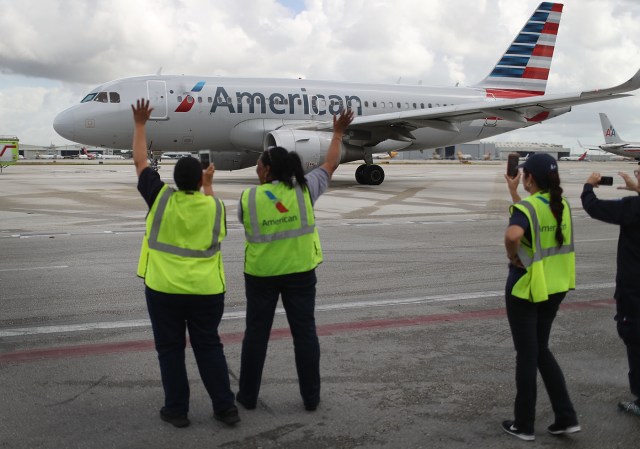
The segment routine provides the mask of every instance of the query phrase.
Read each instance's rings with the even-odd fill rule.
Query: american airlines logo
[[[267,95],[260,92],[235,92],[235,99],[231,97],[224,87],[218,86],[212,99],[211,114],[222,108],[226,109],[230,114],[243,113],[247,107],[249,113],[265,114],[268,107],[270,112],[277,115],[294,114],[302,109],[303,114],[307,115],[311,114],[321,116],[328,114],[337,115],[343,110],[345,106],[353,108],[356,115],[362,115],[362,101],[358,96],[352,95],[343,96],[332,94],[308,94],[305,88],[301,88],[299,93],[290,93],[286,94],[277,92]],[[189,92],[174,112],[189,112],[195,103],[195,99]],[[191,92],[201,91],[205,83],[200,81]]]
[[[611,137],[616,135],[615,129],[613,127],[609,127],[606,132],[605,135],[607,137]]]
[[[5,154],[6,150],[10,149],[14,149],[17,148],[16,145],[4,145],[3,149],[0,152],[0,157],[1,157]]]

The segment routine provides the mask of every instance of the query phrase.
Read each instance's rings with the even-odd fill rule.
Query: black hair
[[[182,157],[177,162],[174,171],[174,180],[179,190],[184,191],[195,191],[199,190],[199,184],[202,178],[202,167],[200,161],[193,157]]]
[[[272,147],[263,152],[261,159],[263,165],[269,167],[271,180],[277,180],[292,188],[293,186],[293,178],[295,178],[297,184],[304,188],[307,185],[301,160],[296,152],[290,152],[281,147]]]
[[[550,171],[544,179],[539,179],[531,173],[525,168],[523,172],[533,177],[538,187],[543,191],[548,191],[550,196],[550,208],[556,220],[557,224],[555,232],[555,238],[558,247],[562,246],[564,239],[562,231],[562,222],[564,206],[562,199],[563,190],[560,185],[560,179],[558,171]]]

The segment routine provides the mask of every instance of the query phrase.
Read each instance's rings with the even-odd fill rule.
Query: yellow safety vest
[[[146,230],[142,245],[137,275],[145,279],[145,283],[149,288],[163,293],[176,294],[208,295],[224,293],[226,289],[224,269],[220,249],[220,245],[226,234],[226,218],[224,204],[216,198],[197,192],[176,191],[165,185],[160,191],[150,210],[146,220]]]
[[[550,294],[565,292],[575,288],[575,263],[574,240],[571,215],[568,202],[563,198],[562,232],[564,239],[563,243],[559,248],[555,238],[556,220],[549,206],[549,194],[538,192],[511,206],[510,210],[512,214],[514,208],[520,210],[527,216],[531,233],[531,243],[522,238],[518,252],[518,256],[526,269],[526,273],[516,283],[511,292],[514,296],[534,302],[540,302],[548,300]]]
[[[309,192],[299,186],[292,188],[283,183],[268,183],[245,190],[241,197],[242,217],[245,230],[245,273],[256,276],[263,277],[305,272],[313,269],[323,260],[319,237],[315,224],[314,213]]]

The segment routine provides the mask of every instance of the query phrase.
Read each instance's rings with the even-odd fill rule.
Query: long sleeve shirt
[[[616,284],[615,296],[617,305],[617,319],[628,318],[634,321],[640,320],[640,281],[638,277],[640,273],[640,196],[630,196],[615,200],[602,200],[597,198],[592,185],[587,183],[584,187],[581,197],[583,208],[591,217],[607,223],[618,225],[620,230],[618,242]]]

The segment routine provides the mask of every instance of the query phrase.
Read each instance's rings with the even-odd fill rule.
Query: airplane
[[[582,155],[578,156],[568,156],[560,157],[560,160],[563,161],[583,161],[588,160],[587,157],[588,151],[585,151]]]
[[[96,159],[96,153],[91,153],[84,147],[82,147],[78,156],[79,159],[87,159],[92,160]]]
[[[472,155],[463,153],[460,151],[457,152],[457,157],[460,163],[469,163],[472,159]]]
[[[640,165],[640,143],[636,142],[629,142],[622,140],[621,136],[616,131],[613,125],[605,113],[599,113],[601,123],[605,142],[605,144],[598,146],[602,150],[619,156],[632,158],[638,160]]]
[[[55,117],[53,125],[57,133],[68,140],[98,147],[130,149],[133,130],[130,105],[140,98],[148,99],[154,109],[147,125],[147,138],[151,151],[187,151],[212,150],[213,162],[218,170],[234,170],[253,166],[262,152],[272,146],[280,146],[298,153],[307,171],[322,164],[332,137],[332,116],[349,106],[356,114],[343,139],[341,162],[364,160],[354,173],[359,184],[378,185],[384,181],[383,167],[373,163],[373,154],[392,151],[409,151],[443,147],[486,138],[537,124],[569,112],[572,106],[631,96],[627,93],[640,88],[640,70],[629,80],[615,87],[573,93],[545,94],[563,4],[544,2],[539,5],[489,74],[477,84],[467,87],[428,87],[423,85],[373,84],[297,79],[278,79],[158,75],[139,76],[112,81],[96,87],[77,104],[61,112]]]
[[[388,151],[390,152],[375,154],[373,155],[373,159],[375,159],[386,160],[395,158],[398,154],[398,152],[396,151]]]

